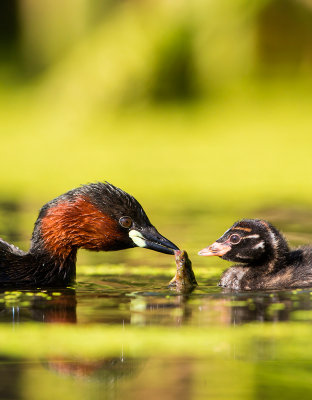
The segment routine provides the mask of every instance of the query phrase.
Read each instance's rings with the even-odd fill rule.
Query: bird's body
[[[277,289],[307,287],[312,287],[312,247],[302,247],[295,250],[291,250],[282,234],[273,226],[268,222],[261,220],[242,220],[237,222],[218,239],[215,243],[199,252],[200,255],[209,256],[215,255],[227,260],[239,263],[226,270],[222,275],[219,284],[222,287],[234,290],[252,290]]]
[[[36,221],[32,237],[30,250],[26,253],[0,239],[0,284],[10,284],[20,286],[53,286],[64,287],[75,281],[77,249],[82,248],[94,251],[111,251],[125,249],[133,247],[143,247],[169,254],[173,254],[179,248],[159,234],[149,220],[140,204],[130,195],[118,188],[108,183],[95,183],[72,190],[60,196],[43,206]]]
[[[303,287],[312,287],[312,248],[300,248],[289,253],[282,267],[279,269],[268,272],[267,265],[259,266],[255,267],[246,265],[235,265],[227,269],[222,275],[219,284],[219,286],[236,290],[250,290],[273,289],[298,288]]]

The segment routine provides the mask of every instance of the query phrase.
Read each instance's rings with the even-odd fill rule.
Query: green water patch
[[[79,266],[79,278],[83,278],[87,276],[144,276],[146,280],[149,277],[165,277],[169,279],[173,277],[176,271],[176,267],[172,266],[168,267],[157,267],[145,265],[135,267],[124,264],[115,265],[105,264],[100,265],[92,266]],[[207,279],[212,279],[218,277],[222,273],[222,268],[215,266],[207,268],[203,266],[198,268],[198,266],[193,268],[197,277],[202,280]]]
[[[86,326],[66,325],[49,325],[27,324],[20,326],[0,325],[0,354],[3,356],[18,357],[26,359],[32,359],[38,357],[85,357],[95,359],[120,355],[121,351],[129,357],[142,357],[151,356],[166,357],[176,356],[207,357],[225,359],[232,359],[235,351],[235,358],[245,360],[311,360],[312,354],[310,339],[312,332],[312,326],[302,323],[274,324],[269,323],[265,324],[248,324],[243,326],[226,328],[208,327],[199,329],[195,327],[178,327],[174,328],[158,327],[143,327],[90,325]]]

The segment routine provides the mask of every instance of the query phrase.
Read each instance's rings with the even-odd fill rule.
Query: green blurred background
[[[1,167],[0,221],[1,235],[6,239],[19,242],[28,241],[34,220],[41,205],[65,191],[84,183],[107,180],[131,193],[140,201],[159,230],[183,247],[202,247],[215,238],[237,218],[267,216],[276,221],[276,214],[266,211],[283,207],[296,211],[294,218],[306,213],[312,202],[311,162],[312,126],[312,2],[308,0],[257,0],[253,1],[197,0],[120,1],[102,0],[3,0],[0,6],[1,33],[0,56],[0,101]]]

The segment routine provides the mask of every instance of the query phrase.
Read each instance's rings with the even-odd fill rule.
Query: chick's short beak
[[[226,254],[227,252],[231,250],[231,246],[229,244],[225,243],[216,242],[211,245],[199,251],[198,255],[205,256],[222,256]]]
[[[172,254],[173,256],[175,250],[180,250],[177,246],[164,237],[158,233],[158,231],[154,228],[149,227],[148,229],[143,229],[140,231],[134,229],[130,230],[129,235],[131,239],[132,239],[136,246],[142,247],[160,252],[167,254]]]

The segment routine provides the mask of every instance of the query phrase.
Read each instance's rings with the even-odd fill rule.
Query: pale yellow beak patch
[[[146,247],[146,243],[145,239],[142,234],[138,231],[134,230],[130,230],[129,235],[129,236],[138,247]]]

